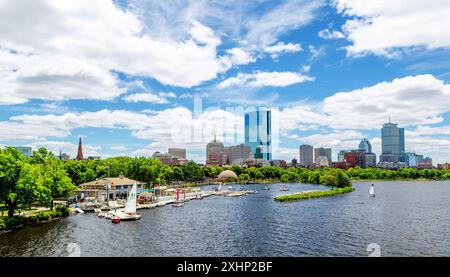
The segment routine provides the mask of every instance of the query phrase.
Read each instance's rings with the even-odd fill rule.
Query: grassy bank
[[[330,190],[319,191],[309,192],[300,193],[288,195],[279,196],[274,198],[275,201],[283,202],[287,202],[303,200],[315,198],[317,198],[333,196],[341,194],[349,193],[354,191],[354,187],[348,187],[344,188],[338,188]]]
[[[55,206],[54,211],[45,211],[41,212],[28,216],[0,217],[0,231],[6,231],[15,229],[27,226],[34,226],[49,222],[58,219],[68,216],[70,213],[69,209],[63,206]]]

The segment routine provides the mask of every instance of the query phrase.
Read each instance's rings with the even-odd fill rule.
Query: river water
[[[369,182],[354,182],[355,192],[334,197],[287,203],[277,203],[272,198],[285,193],[279,191],[280,184],[271,185],[271,190],[261,191],[257,194],[240,197],[211,196],[201,200],[188,201],[183,208],[164,207],[140,211],[142,217],[141,221],[112,224],[109,220],[97,218],[94,214],[79,214],[62,220],[37,227],[26,228],[0,236],[0,256],[67,256],[71,253],[83,256],[369,256],[368,245],[374,243],[379,246],[381,256],[450,256],[450,182],[375,182],[376,197],[369,197]],[[304,184],[287,184],[291,192],[312,189],[328,189],[324,187]],[[204,187],[209,191],[213,187]],[[263,185],[256,185],[257,190]]]

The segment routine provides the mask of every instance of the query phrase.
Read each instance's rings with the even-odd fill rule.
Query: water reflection
[[[39,227],[28,228],[0,236],[0,256],[68,256],[67,244],[74,243],[80,246],[81,256],[368,256],[367,245],[374,243],[380,244],[382,256],[450,256],[450,243],[447,235],[450,228],[448,203],[450,203],[450,182],[376,182],[376,198],[371,198],[368,194],[370,183],[355,183],[356,192],[336,197],[289,203],[274,202],[272,197],[285,193],[278,191],[279,185],[273,185],[269,191],[259,190],[262,186],[258,186],[259,193],[242,197],[225,197],[215,196],[189,202],[182,208],[166,207],[141,211],[142,219],[136,222],[128,222],[115,225],[92,214],[77,215]],[[290,192],[317,188],[317,186],[301,184],[289,184]]]

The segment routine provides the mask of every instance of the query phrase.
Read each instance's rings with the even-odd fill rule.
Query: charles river
[[[369,256],[368,245],[374,242],[380,246],[381,256],[450,256],[450,182],[418,182],[375,182],[376,197],[369,197],[369,182],[354,182],[355,192],[334,197],[287,203],[274,202],[273,197],[284,193],[279,191],[280,184],[271,185],[271,190],[259,190],[263,185],[254,186],[260,193],[241,197],[214,196],[187,202],[183,208],[164,207],[140,211],[142,217],[141,221],[112,224],[109,220],[97,218],[94,214],[79,214],[38,227],[30,227],[0,236],[0,256],[68,256],[68,245],[77,245],[81,256]],[[301,184],[287,184],[291,192],[318,188],[318,186]],[[213,187],[204,187],[206,191]]]

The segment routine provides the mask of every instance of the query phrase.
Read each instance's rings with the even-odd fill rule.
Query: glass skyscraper
[[[380,157],[381,162],[404,162],[405,149],[404,128],[398,128],[397,124],[389,122],[389,123],[384,124],[381,130],[382,144],[382,153]]]
[[[256,151],[258,146],[262,145],[262,158],[265,160],[272,160],[271,137],[271,110],[261,108],[255,111],[246,113],[245,116],[245,145],[250,146],[253,154],[256,159]],[[261,153],[257,154],[261,155]]]
[[[359,150],[363,150],[364,151],[367,153],[372,153],[372,146],[370,142],[367,138],[363,138],[365,139],[362,139],[359,145]]]

